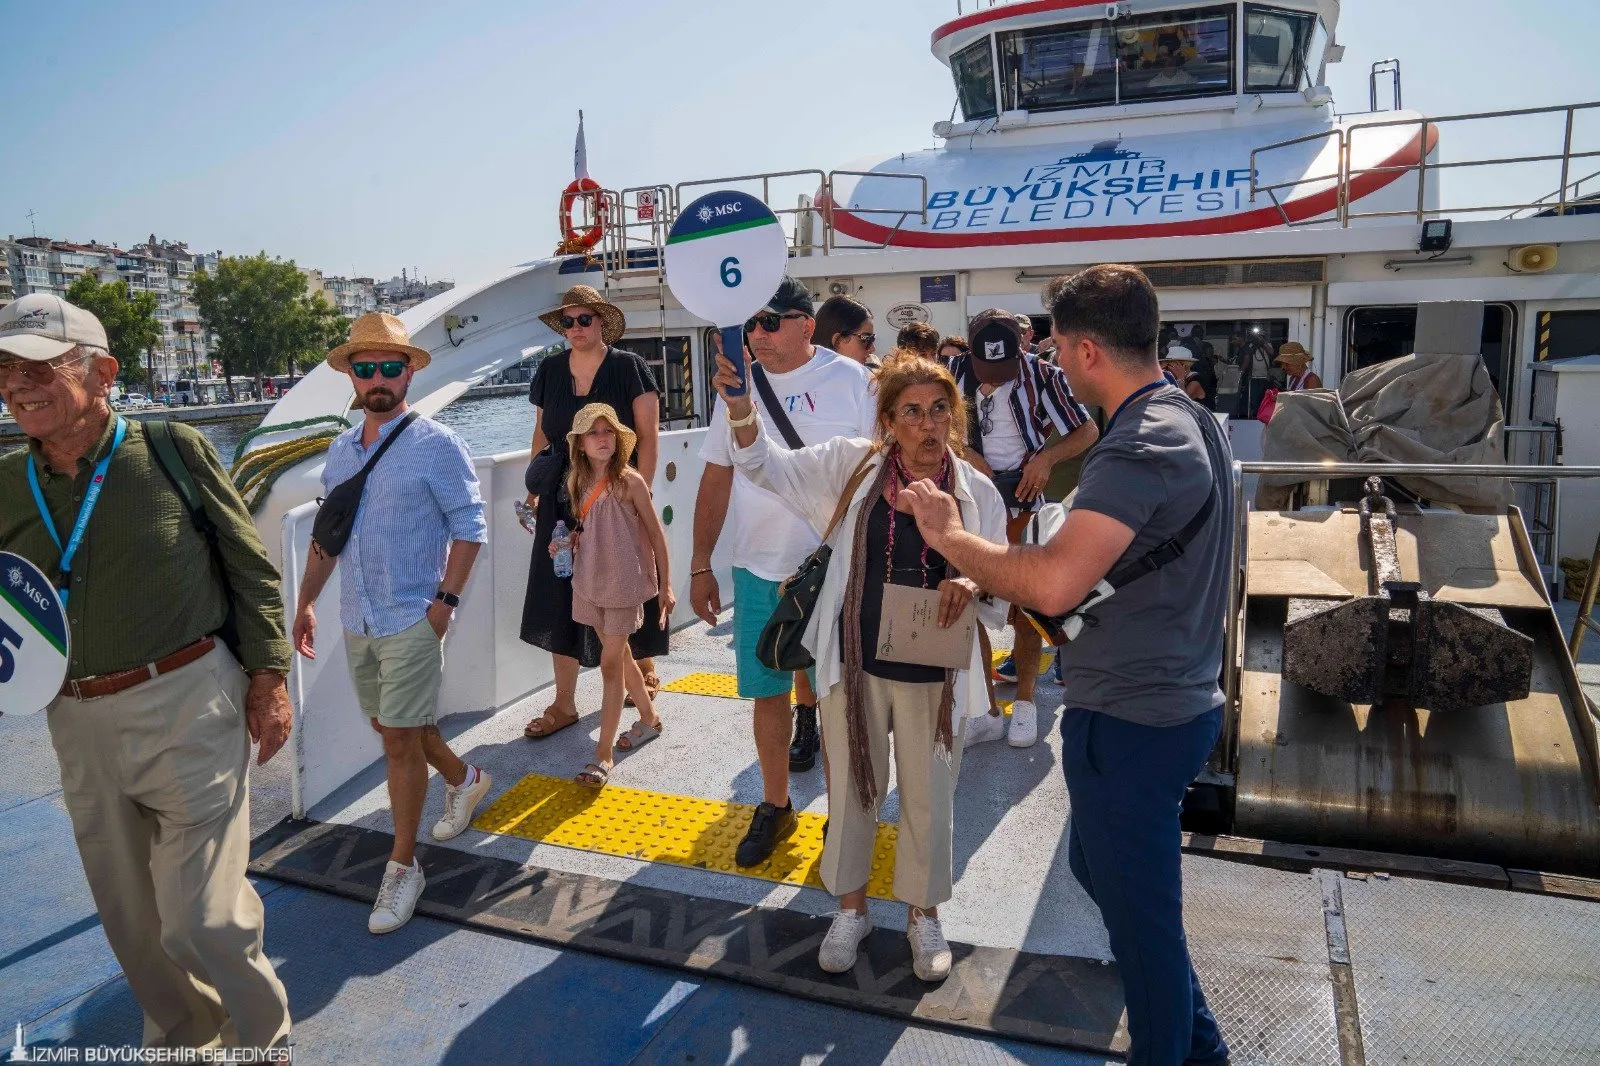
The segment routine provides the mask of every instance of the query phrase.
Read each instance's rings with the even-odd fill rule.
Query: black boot
[[[789,752],[789,769],[793,772],[809,771],[815,765],[819,742],[817,711],[816,706],[797,705],[795,717],[795,733]]]

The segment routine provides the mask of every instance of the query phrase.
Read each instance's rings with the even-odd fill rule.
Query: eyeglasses
[[[798,312],[782,313],[762,312],[747,320],[744,327],[746,333],[753,333],[758,328],[768,333],[777,333],[781,327],[782,322],[786,320],[807,318],[811,316]]]
[[[870,331],[859,333],[848,333],[843,335],[854,338],[864,345],[869,346],[875,345],[876,339],[876,333]]]
[[[919,426],[930,419],[936,424],[949,422],[952,417],[952,407],[948,401],[939,400],[926,410],[915,404],[909,404],[900,408],[897,414],[897,420],[913,426]]]
[[[577,326],[588,328],[594,323],[596,315],[588,313],[581,313],[575,317],[563,314],[559,320],[563,329],[567,330]]]
[[[47,385],[54,381],[61,369],[83,363],[95,357],[91,354],[71,355],[54,360],[39,362],[24,360],[15,360],[0,364],[0,389],[12,387],[14,376],[21,376],[36,385]]]
[[[365,380],[372,379],[376,373],[381,371],[383,378],[392,379],[400,377],[405,371],[408,365],[404,360],[385,360],[383,361],[359,361],[350,363],[352,372],[358,379]]]
[[[985,435],[993,434],[994,424],[992,417],[992,411],[995,400],[994,393],[980,398],[979,404],[980,418],[980,430]]]

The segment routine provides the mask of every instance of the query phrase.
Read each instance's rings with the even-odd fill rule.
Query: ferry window
[[[1538,361],[1560,360],[1600,354],[1600,310],[1571,310],[1539,313],[1537,335],[1539,339],[1536,357]]]
[[[1289,319],[1263,319],[1188,321],[1164,321],[1159,334],[1158,350],[1164,353],[1174,344],[1187,348],[1196,360],[1191,369],[1206,392],[1205,406],[1236,419],[1253,420],[1268,388],[1284,386],[1283,370],[1273,362],[1279,347],[1289,339]]]
[[[1416,305],[1353,308],[1346,319],[1346,371],[1373,366],[1414,352],[1417,312]],[[1512,309],[1506,304],[1485,304],[1480,351],[1490,377],[1505,406],[1510,397],[1504,384],[1513,359],[1512,331],[1514,322]]]
[[[659,337],[625,337],[617,343],[616,347],[639,354],[649,365],[660,392],[662,422],[668,424],[693,420],[695,416],[691,385],[690,339],[686,336],[667,336],[664,341]]]
[[[964,118],[968,121],[985,118],[993,118],[997,115],[992,51],[989,37],[983,39],[954,54],[951,59],[951,65]]]
[[[1309,83],[1306,60],[1317,18],[1313,14],[1286,11],[1246,5],[1244,42],[1247,92],[1298,91]]]
[[[1119,71],[1119,99],[1126,101],[1233,92],[1233,20],[1231,7],[1169,12],[1137,19],[1118,20],[1114,23]]]
[[[1111,45],[1116,38],[1109,23],[1100,22],[1084,27],[1056,27],[1040,30],[1005,33],[999,36],[1002,80],[1006,109],[1050,110],[1116,101],[1116,67]]]

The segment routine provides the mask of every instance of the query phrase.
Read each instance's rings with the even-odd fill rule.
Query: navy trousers
[[[1220,707],[1182,725],[1164,728],[1139,725],[1098,712],[1068,707],[1062,711],[1063,766],[1070,798],[1069,863],[1074,875],[1100,909],[1123,983],[1131,1043],[1130,1066],[1221,1066],[1229,1052],[1191,965],[1182,919],[1179,813],[1185,790],[1203,768],[1221,729]]]

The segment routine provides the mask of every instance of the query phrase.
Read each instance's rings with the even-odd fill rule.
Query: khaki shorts
[[[389,728],[415,728],[434,724],[442,679],[443,643],[425,617],[410,628],[389,636],[371,637],[345,631],[345,645],[349,669],[363,713]]]
[[[631,635],[642,627],[643,621],[643,604],[633,607],[602,607],[586,599],[574,592],[572,602],[572,617],[575,622],[593,627],[599,633],[617,635]]]

